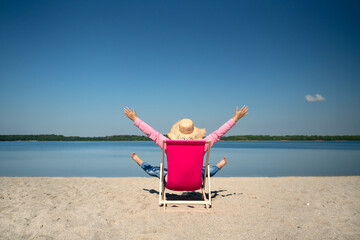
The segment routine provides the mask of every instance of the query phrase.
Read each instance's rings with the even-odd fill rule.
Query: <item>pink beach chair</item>
[[[204,204],[207,209],[211,206],[210,172],[208,163],[209,159],[210,145],[210,141],[201,140],[197,141],[171,140],[164,140],[163,145],[162,162],[160,166],[160,170],[161,172],[160,177],[159,206],[163,205],[164,211],[165,211],[167,204],[186,204],[190,205],[197,204]],[[202,200],[192,200],[188,201],[180,200],[167,200],[165,190],[167,189],[177,191],[195,191],[201,189],[202,195]],[[204,179],[203,180],[202,173],[203,163],[205,144],[208,144],[207,151]],[[167,167],[168,171],[167,175],[166,186],[165,187],[164,170],[164,165],[165,151],[167,156]],[[208,181],[208,193],[209,199],[207,199],[205,193],[206,181]]]

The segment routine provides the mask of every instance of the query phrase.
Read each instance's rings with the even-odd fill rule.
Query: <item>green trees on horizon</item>
[[[0,141],[150,141],[151,139],[145,136],[129,135],[119,135],[100,137],[87,137],[71,136],[67,136],[51,134],[46,134],[44,135],[0,135]]]
[[[145,136],[131,135],[117,135],[101,137],[90,137],[68,136],[59,135],[51,134],[45,134],[43,135],[0,135],[0,141],[151,141],[151,139]],[[222,137],[221,140],[226,141],[360,141],[360,135],[327,136],[311,135],[312,136],[302,135],[290,135],[280,136],[258,135],[240,135],[236,136],[230,136]]]
[[[282,141],[360,141],[360,136],[358,135],[353,135],[333,136],[311,135],[289,135],[281,136],[259,135],[242,135],[240,136],[232,136],[222,137],[221,140],[228,141]]]

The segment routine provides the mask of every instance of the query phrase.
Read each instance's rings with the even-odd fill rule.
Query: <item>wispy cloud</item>
[[[306,95],[305,98],[307,102],[311,102],[324,101],[326,100],[324,97],[319,94],[315,94],[315,96],[310,95]]]

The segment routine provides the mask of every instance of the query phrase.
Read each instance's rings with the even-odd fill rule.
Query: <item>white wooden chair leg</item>
[[[205,190],[203,188],[202,191],[202,197],[205,202],[207,199],[205,194]]]
[[[211,198],[211,185],[210,181],[211,183],[210,178],[210,166],[208,166],[208,187],[209,197],[210,207],[212,205]]]
[[[161,202],[162,198],[163,185],[162,180],[162,174],[160,174],[160,178],[159,193],[159,206],[163,205],[162,204]],[[160,165],[160,172],[162,168],[162,162]]]
[[[166,200],[166,194],[165,190],[166,190],[164,187],[163,194],[163,201],[164,199],[163,209],[164,213],[166,210],[166,205],[167,207]]]

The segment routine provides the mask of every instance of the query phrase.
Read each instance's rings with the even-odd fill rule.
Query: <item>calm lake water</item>
[[[134,151],[144,160],[154,165],[160,165],[162,154],[161,149],[152,142],[128,142],[118,141],[116,142],[0,142],[0,176],[67,176],[124,177],[137,176],[146,177],[146,173],[131,160],[130,155]],[[215,144],[210,153],[210,165],[216,164],[224,155],[228,158],[228,164],[216,175],[221,177],[256,176],[272,177],[277,176],[341,176],[360,175],[360,142],[294,141],[241,141],[227,142],[222,141]]]

